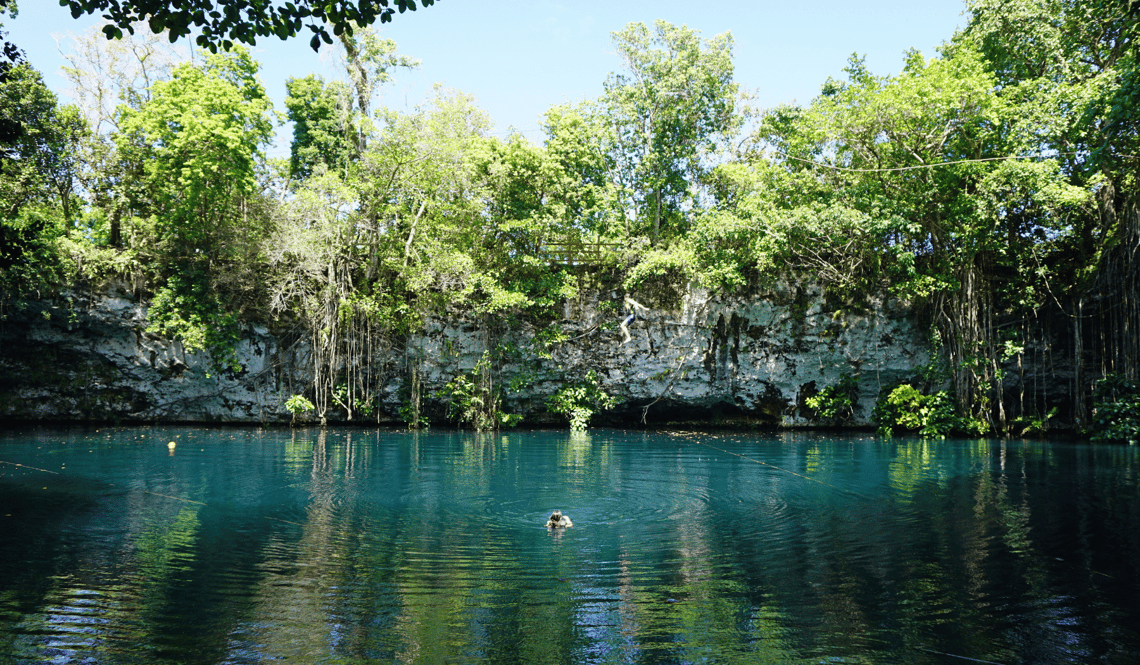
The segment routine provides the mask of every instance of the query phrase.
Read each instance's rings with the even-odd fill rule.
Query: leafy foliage
[[[1119,375],[1111,375],[1098,381],[1095,388],[1091,440],[1095,442],[1109,442],[1124,441],[1134,446],[1140,440],[1140,384]]]
[[[469,95],[440,88],[421,106],[402,112],[376,107],[380,88],[397,69],[416,65],[365,26],[413,2],[265,2],[238,11],[231,1],[66,0],[75,12],[106,11],[114,21],[103,32],[117,38],[140,15],[176,40],[198,24],[203,45],[227,50],[228,41],[311,30],[317,42],[336,43],[345,67],[340,81],[308,76],[287,82],[286,115],[295,128],[289,162],[265,158],[275,120],[252,58],[240,46],[175,67],[154,39],[102,51],[88,38],[66,68],[82,110],[60,107],[31,68],[8,65],[0,82],[0,122],[9,130],[0,148],[0,283],[5,297],[36,292],[64,279],[122,278],[157,293],[151,326],[225,362],[238,317],[261,317],[304,332],[313,350],[313,402],[316,413],[377,414],[379,387],[401,349],[413,377],[419,360],[406,352],[404,336],[435,316],[471,315],[489,330],[505,320],[548,326],[580,288],[620,288],[663,309],[675,306],[691,283],[723,294],[807,279],[823,285],[828,301],[875,308],[886,296],[907,303],[931,326],[940,375],[884,394],[875,413],[882,425],[935,435],[1044,428],[1053,396],[1010,400],[1009,370],[1049,336],[1071,340],[1074,375],[1069,418],[1081,427],[1094,374],[1114,369],[1136,382],[1140,312],[1140,210],[1137,206],[1137,9],[1109,0],[971,0],[967,25],[931,57],[909,51],[899,73],[875,75],[858,56],[807,105],[780,105],[753,117],[735,81],[730,33],[703,40],[696,31],[662,22],[629,25],[612,36],[623,67],[607,78],[600,98],[554,107],[544,117],[541,145],[515,134],[500,138]],[[487,358],[440,393],[460,422],[483,429],[501,424],[500,359]],[[854,403],[847,377],[811,398],[822,419],[842,423]],[[560,266],[549,248],[584,243],[603,248],[590,265]],[[556,404],[577,423],[586,423],[593,410],[582,383]],[[1096,407],[1099,419],[1117,408],[1112,400]]]
[[[258,190],[257,167],[261,148],[272,139],[269,100],[257,76],[258,66],[244,49],[238,47],[226,55],[206,55],[203,68],[185,64],[175,69],[171,80],[156,82],[151,88],[151,99],[138,109],[124,108],[118,140],[120,153],[137,164],[145,186],[134,206],[156,215],[155,229],[160,235],[159,252],[187,257],[195,253],[211,260],[226,259],[233,233],[248,228],[248,215],[242,215],[242,204]]]
[[[1016,418],[1011,422],[1010,431],[1012,435],[1023,437],[1043,437],[1049,430],[1049,421],[1056,417],[1059,411],[1059,407],[1053,407],[1047,411],[1044,415],[1023,415]]]
[[[447,418],[456,420],[462,425],[469,425],[477,431],[497,430],[501,426],[514,427],[521,419],[521,415],[505,413],[502,409],[502,387],[496,383],[490,352],[486,350],[470,373],[457,375],[435,394],[436,398],[444,400],[447,405]]]
[[[956,415],[951,395],[946,391],[942,390],[927,394],[908,384],[904,383],[881,395],[875,406],[872,418],[878,426],[880,435],[887,436],[898,430],[914,432],[925,438],[944,438],[952,432],[973,437],[983,436],[990,431],[989,424],[978,419]]]
[[[297,0],[283,3],[259,2],[252,5],[245,0],[61,0],[70,9],[73,17],[100,12],[111,23],[103,29],[108,39],[122,38],[124,30],[133,34],[135,25],[145,23],[156,33],[167,31],[172,41],[190,35],[192,25],[199,33],[195,40],[198,45],[216,53],[219,47],[229,51],[237,40],[254,46],[258,37],[274,36],[285,39],[298,35],[307,27],[313,36],[309,44],[316,52],[322,43],[333,43],[327,28],[332,28],[334,34],[351,33],[355,27],[371,25],[378,19],[383,23],[390,22],[395,12],[416,11],[416,0]],[[434,4],[434,0],[419,0],[419,5],[426,7]]]
[[[879,399],[875,407],[873,417],[878,426],[881,435],[889,436],[893,430],[898,429],[914,432],[925,438],[945,438],[953,427],[955,419],[953,405],[949,395],[943,390],[932,394],[924,394],[910,384],[901,384]]]
[[[815,411],[817,419],[830,424],[840,424],[848,422],[854,417],[858,398],[858,378],[847,374],[842,374],[838,383],[827,386],[805,400],[806,405]]]
[[[51,287],[62,279],[58,242],[81,208],[75,182],[76,171],[75,152],[78,144],[86,134],[86,124],[73,106],[60,106],[54,94],[45,86],[41,74],[27,63],[8,68],[0,85],[0,122],[12,128],[9,139],[0,142],[0,305],[9,298],[22,296]]]
[[[616,403],[616,398],[607,394],[601,387],[599,378],[594,370],[589,370],[583,380],[564,386],[546,400],[547,408],[551,411],[569,416],[571,432],[583,432],[588,429],[590,419],[596,412],[612,408]]]
[[[170,277],[165,286],[156,293],[147,312],[148,324],[147,331],[180,340],[185,351],[191,353],[204,350],[209,353],[217,366],[237,372],[242,369],[236,358],[235,347],[240,338],[240,325],[236,315],[226,312],[216,293],[200,272],[186,275],[177,274]]]
[[[358,155],[351,137],[352,127],[350,92],[343,83],[336,82],[326,85],[322,79],[314,74],[300,79],[291,78],[286,81],[286,96],[287,119],[293,123],[293,138],[289,164],[291,177],[303,180],[315,175],[319,168],[338,170],[345,170]]]
[[[314,406],[312,402],[302,395],[294,394],[285,403],[285,407],[292,415],[292,423],[296,422],[298,415],[303,415],[314,410]]]
[[[643,23],[632,23],[613,35],[614,44],[627,70],[606,79],[604,104],[613,128],[610,151],[616,181],[627,217],[637,221],[635,232],[648,234],[655,243],[661,235],[680,236],[688,229],[685,209],[698,200],[697,192],[704,169],[704,158],[735,130],[741,118],[735,111],[738,89],[733,80],[732,37],[728,32],[704,42],[696,31],[658,20],[651,30]]]

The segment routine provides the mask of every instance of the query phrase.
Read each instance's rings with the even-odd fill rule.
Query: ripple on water
[[[140,445],[104,446],[99,453],[12,442],[7,451],[39,469],[67,466],[68,479],[16,466],[3,476],[6,525],[21,536],[0,541],[0,657],[19,662],[179,662],[178,653],[203,662],[255,663],[286,657],[295,662],[729,662],[905,662],[957,658],[1010,662],[1133,662],[1140,639],[1136,629],[1135,459],[1094,464],[1057,446],[1008,451],[1008,473],[990,464],[990,451],[975,446],[878,444],[807,437],[789,439],[692,437],[599,434],[582,444],[542,434],[378,440],[330,436],[318,445],[241,443],[227,429],[224,444],[192,447],[181,437],[175,455]],[[551,531],[542,526],[555,507],[575,520],[573,529]]]
[[[127,585],[115,584],[97,586],[66,576],[59,576],[46,581],[50,587],[39,610],[25,614],[12,631],[8,655],[17,658],[16,662],[85,662],[101,653],[126,649],[139,634],[139,600]],[[6,600],[0,601],[0,614],[8,614],[16,610]]]

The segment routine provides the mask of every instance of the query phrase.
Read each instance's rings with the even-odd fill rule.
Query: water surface
[[[281,660],[302,663],[1140,663],[1140,465],[1136,448],[1012,441],[931,441],[795,434],[767,435],[598,431],[577,439],[564,432],[406,434],[386,430],[123,429],[14,431],[0,434],[0,663],[256,663]],[[542,526],[554,507],[571,517],[576,525],[562,533]]]

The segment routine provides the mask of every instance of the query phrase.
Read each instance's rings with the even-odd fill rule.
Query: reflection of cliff
[[[792,425],[805,422],[801,408],[804,397],[847,374],[860,377],[858,421],[867,421],[879,390],[909,376],[927,360],[923,338],[905,312],[880,303],[877,314],[830,308],[817,290],[789,287],[760,297],[714,297],[700,290],[691,291],[676,310],[654,309],[631,327],[632,340],[623,346],[607,293],[596,293],[566,307],[566,318],[550,328],[498,323],[492,336],[473,321],[433,317],[406,341],[410,356],[370,358],[374,376],[387,377],[379,389],[379,421],[400,422],[399,409],[407,398],[405,375],[411,362],[422,381],[427,410],[432,413],[431,394],[480,359],[491,338],[517,353],[504,358],[501,373],[505,386],[517,378],[505,405],[507,411],[550,420],[543,400],[563,385],[595,369],[605,390],[619,399],[619,406],[609,417],[628,420],[741,422]],[[263,326],[247,326],[236,350],[242,372],[214,369],[206,357],[184,353],[180,344],[146,332],[146,305],[123,292],[91,295],[69,294],[66,300],[34,302],[22,311],[8,313],[0,334],[0,418],[41,420],[204,421],[262,422],[288,420],[283,402],[292,394],[307,392],[313,376],[307,340],[272,333]],[[565,341],[536,343],[537,338]]]
[[[94,483],[26,470],[0,482],[0,493],[28,483],[34,499],[9,519],[38,542],[44,558],[26,567],[0,561],[0,616],[26,614],[18,627],[0,622],[0,648],[32,662],[81,658],[102,649],[145,649],[189,662],[261,662],[284,657],[312,662],[933,662],[930,650],[997,662],[1052,662],[1057,654],[1080,653],[1091,661],[1115,662],[1130,643],[1140,547],[1137,456],[1130,448],[1051,446],[1037,443],[822,437],[794,432],[766,437],[729,433],[678,435],[598,430],[585,439],[550,432],[477,435],[432,432],[410,435],[355,429],[254,431],[219,429],[201,447],[186,435],[170,457],[160,441],[116,442],[90,460],[124,449],[133,465],[149,460],[141,482]],[[575,517],[575,527],[554,539],[539,522],[555,500]],[[51,458],[77,469],[93,446],[60,444]],[[6,590],[19,573],[41,581],[19,595]],[[49,640],[3,642],[27,629]],[[56,505],[50,520],[27,517]]]

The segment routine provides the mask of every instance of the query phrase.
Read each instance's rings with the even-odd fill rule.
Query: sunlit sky
[[[784,102],[809,103],[827,77],[839,77],[852,52],[865,56],[870,70],[881,75],[900,71],[905,50],[915,48],[929,55],[965,23],[963,0],[907,0],[780,2],[581,1],[570,3],[537,0],[438,0],[434,6],[397,16],[393,22],[380,27],[381,36],[395,40],[402,53],[422,60],[421,69],[401,72],[382,92],[381,104],[398,110],[422,104],[434,83],[470,93],[495,122],[495,134],[506,135],[513,127],[533,140],[541,141],[540,117],[552,105],[600,97],[607,74],[621,68],[610,35],[632,21],[650,24],[657,18],[698,30],[705,39],[729,30],[735,41],[736,82],[755,94],[755,105],[766,108]],[[19,16],[3,19],[10,36],[44,74],[48,85],[66,101],[66,83],[58,71],[63,63],[56,44],[102,20],[93,15],[76,20],[54,0],[19,0]],[[328,79],[341,77],[328,46],[316,55],[305,37],[284,41],[269,37],[251,49],[262,65],[261,75],[278,111],[284,111],[285,79],[316,72]],[[288,153],[289,128],[280,128],[275,156]]]

